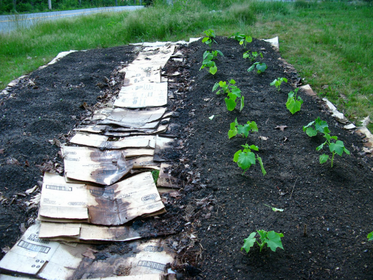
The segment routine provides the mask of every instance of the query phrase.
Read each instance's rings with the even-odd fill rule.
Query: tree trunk
[[[13,9],[16,13],[16,0],[13,0]]]
[[[51,0],[48,0],[48,9],[51,10],[52,10],[52,4]]]

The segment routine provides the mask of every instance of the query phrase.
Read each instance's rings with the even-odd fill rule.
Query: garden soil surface
[[[168,132],[178,137],[176,148],[167,154],[173,163],[173,175],[181,180],[182,188],[176,195],[163,194],[163,199],[169,198],[172,203],[166,203],[166,217],[179,220],[173,237],[175,241],[169,246],[178,251],[178,264],[171,264],[180,279],[373,279],[373,244],[367,241],[367,234],[373,230],[372,215],[373,162],[362,150],[364,138],[356,133],[342,129],[343,125],[334,120],[318,98],[299,91],[304,102],[300,112],[292,115],[286,108],[287,93],[303,83],[295,70],[280,59],[280,54],[264,41],[255,40],[247,46],[248,50],[261,52],[268,69],[262,74],[246,71],[252,63],[242,58],[245,49],[232,39],[218,37],[213,47],[225,55],[216,59],[218,72],[212,76],[206,69],[200,70],[203,52],[209,48],[200,41],[178,48],[186,55],[183,62],[169,62],[164,69],[165,75],[178,71],[180,75],[172,78],[169,84],[169,110],[177,112],[172,120],[173,129]],[[25,191],[41,183],[43,171],[50,170],[63,173],[63,161],[59,154],[59,144],[68,141],[73,128],[119,91],[124,78],[117,72],[134,59],[137,50],[131,46],[72,53],[55,64],[36,71],[21,80],[7,95],[0,98],[0,233],[1,258],[36,218],[38,207],[29,203],[38,190],[30,194]],[[343,141],[351,155],[336,156],[332,168],[330,162],[320,165],[317,148],[324,140],[321,136],[309,138],[301,128],[318,117],[328,122],[331,133]],[[267,246],[260,252],[257,244],[247,253],[241,250],[244,240],[250,233],[261,229],[283,233],[283,250],[279,248],[273,253]],[[223,95],[217,95],[211,91],[215,83],[234,79],[245,98],[245,105],[242,111],[227,111]],[[257,145],[267,173],[263,177],[259,164],[253,165],[244,175],[232,157],[245,143]],[[228,139],[229,124],[237,118],[239,124],[256,121],[259,131],[249,134],[248,138],[236,137]],[[277,77],[286,77],[289,81],[278,90],[269,84]],[[97,250],[112,250],[121,243],[111,243],[103,246],[97,246]],[[271,207],[281,208],[284,212],[273,212]],[[330,154],[325,146],[324,152]]]

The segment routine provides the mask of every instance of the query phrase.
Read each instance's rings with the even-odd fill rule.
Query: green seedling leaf
[[[320,155],[319,160],[320,164],[326,163],[328,161],[329,157],[329,156],[325,154],[321,154],[323,155]]]
[[[282,246],[281,238],[285,236],[281,233],[277,233],[273,231],[269,231],[267,235],[267,240],[266,242],[268,247],[274,252],[275,252],[277,248],[279,248],[283,249],[283,244]]]
[[[367,235],[368,241],[373,241],[373,232],[371,232]],[[251,235],[250,234],[250,236],[251,236]]]
[[[335,142],[337,143],[331,143],[329,146],[329,148],[332,153],[334,152],[338,154],[340,156],[342,156],[343,152],[344,152],[349,155],[350,155],[350,152],[344,147],[344,143],[341,141],[339,140]]]
[[[268,232],[264,230],[258,230],[257,232],[259,235],[259,241],[257,240],[255,232],[251,233],[248,238],[244,239],[244,244],[241,249],[242,250],[243,249],[248,253],[253,246],[254,246],[255,242],[259,245],[260,251],[260,253],[265,245],[267,245],[274,253],[278,247],[279,248],[284,249],[282,243],[281,238],[285,236],[281,233],[278,233],[274,231],[270,231]]]
[[[258,62],[256,62],[246,70],[249,72],[255,69],[256,68],[257,69],[257,73],[260,74],[266,70],[267,69],[267,65],[264,63]]]
[[[214,116],[215,115],[213,115],[208,118],[211,120],[213,120]]]
[[[264,63],[260,63],[256,65],[258,75],[259,74],[260,74],[264,72],[267,68],[267,65]]]
[[[257,159],[260,165],[263,176],[265,176],[267,173],[264,167],[263,162],[261,157],[257,156]]]
[[[299,111],[300,111],[301,107],[301,106],[303,103],[303,101],[301,97],[297,96],[297,93],[299,89],[295,89],[294,93],[293,91],[292,91],[288,93],[288,98],[286,104],[287,109],[293,114],[294,114]]]
[[[256,234],[256,232],[253,232],[245,239],[244,240],[244,244],[241,248],[241,252],[243,250],[245,250],[247,254],[254,245],[256,240],[255,236]]]
[[[271,86],[275,86],[276,87],[279,92],[280,90],[281,84],[284,82],[288,83],[287,82],[288,80],[287,79],[283,77],[280,77],[274,80],[274,81],[270,83]]]
[[[233,111],[235,109],[236,105],[236,104],[235,100],[229,98],[225,98],[225,100],[226,106],[228,111]]]
[[[217,71],[217,66],[216,65],[209,68],[209,72],[213,75],[215,75]]]
[[[262,160],[259,156],[255,156],[255,153],[251,152],[254,151],[258,151],[259,149],[258,147],[254,145],[250,145],[250,146],[246,143],[246,144],[241,146],[245,149],[237,151],[234,155],[233,161],[237,163],[238,166],[242,169],[243,169],[243,175],[251,166],[256,164],[256,159],[258,160],[261,166],[262,170],[263,176],[267,173],[266,172],[264,168]]]
[[[245,171],[251,167],[251,165],[255,164],[255,155],[253,152],[249,151],[245,152],[243,152],[239,155],[237,163],[239,167],[240,167]]]
[[[316,136],[319,131],[322,134],[326,134],[330,133],[329,128],[328,130],[328,125],[326,121],[322,121],[318,116],[318,118],[311,122],[307,125],[303,127],[303,131],[305,131],[308,136],[311,137]]]
[[[216,74],[217,70],[217,67],[214,61],[213,61],[218,55],[219,54],[223,56],[222,52],[218,50],[214,51],[205,51],[203,55],[203,59],[202,64],[200,68],[200,70],[204,69],[205,67],[209,68],[209,72],[213,75]]]
[[[244,106],[244,98],[241,94],[241,90],[236,86],[235,85],[235,80],[231,79],[228,83],[224,81],[220,81],[219,83],[215,83],[212,90],[213,91],[217,90],[220,86],[220,89],[215,93],[220,95],[221,91],[225,93],[227,96],[225,99],[226,106],[228,110],[229,111],[233,111],[237,105],[236,100],[238,97],[240,100],[240,110],[241,112]]]
[[[318,117],[314,122],[310,122],[308,125],[303,127],[303,131],[306,131],[307,135],[311,137],[317,135],[318,132],[322,133],[326,141],[317,147],[316,146],[316,150],[319,151],[326,145],[329,147],[329,151],[333,154],[331,157],[325,154],[320,155],[319,160],[320,164],[326,163],[330,158],[331,162],[331,168],[333,165],[335,154],[341,156],[345,153],[350,156],[350,151],[345,148],[343,141],[338,140],[338,136],[332,136],[329,134],[330,132],[328,125],[325,121],[323,121]],[[314,126],[315,128],[311,127]]]
[[[266,204],[263,204],[266,206],[272,209],[272,211],[277,212],[283,212],[284,210],[285,209],[281,209],[274,207],[272,207]]]
[[[204,43],[211,47],[213,42],[217,43],[216,42],[215,40],[214,37],[215,39],[215,34],[213,30],[211,29],[207,29],[209,30],[205,30],[204,33],[207,36],[203,38],[202,41]]]

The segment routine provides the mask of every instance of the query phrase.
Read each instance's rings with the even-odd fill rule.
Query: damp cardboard
[[[36,223],[29,228],[14,246],[3,258],[0,262],[0,268],[10,272],[31,275],[38,278],[55,280],[64,279],[104,279],[117,278],[118,269],[129,272],[126,274],[134,278],[126,278],[132,280],[147,279],[161,279],[166,269],[166,265],[174,261],[175,253],[169,249],[165,240],[151,240],[144,242],[136,241],[129,243],[127,253],[123,254],[116,254],[106,253],[108,258],[91,262],[95,258],[94,251],[88,244],[61,243],[39,238],[40,224]],[[140,278],[150,275],[153,278]],[[155,278],[157,274],[161,278]]]
[[[98,149],[82,147],[61,146],[61,149],[64,160],[65,176],[70,179],[96,183],[102,185],[111,185],[118,181],[127,174],[129,173],[132,168],[131,164],[126,159],[125,151],[117,150],[108,150],[102,151]]]
[[[42,216],[57,219],[72,219],[88,221],[89,216],[87,206],[87,190],[85,184],[72,184],[66,183],[64,177],[55,174],[45,173],[44,175],[41,193],[41,198],[39,210],[39,215]]]
[[[134,108],[138,108],[155,107],[168,105],[167,104],[168,82],[162,83],[142,83],[138,85],[123,86],[114,104],[115,107]]]
[[[157,135],[155,139],[156,142],[154,156],[154,161],[159,162],[163,162],[168,160],[167,157],[164,157],[163,154],[165,150],[169,149],[173,149],[174,139],[175,138],[166,137],[162,137],[158,135]]]
[[[151,136],[137,136],[125,137],[121,139],[114,141],[108,141],[108,137],[103,135],[79,132],[70,139],[70,143],[86,146],[94,147],[99,148],[102,150],[116,149],[135,148],[155,148],[155,137],[150,135]]]
[[[40,239],[38,235],[40,228],[40,224],[36,223],[30,227],[7,254],[3,258],[0,262],[0,268],[9,271],[36,276],[45,279],[67,279],[72,276],[74,269],[78,267],[81,262],[83,257],[82,254],[86,251],[88,247],[87,245],[79,244],[71,245],[61,244],[57,242]]]
[[[84,258],[77,270],[75,275],[80,277],[77,279],[94,278],[107,277],[118,274],[118,270],[129,276],[154,274],[163,275],[166,270],[167,264],[174,262],[175,253],[168,248],[167,243],[168,240],[155,239],[157,240],[150,240],[145,242],[141,241],[137,241],[126,243],[127,247],[125,253],[120,255],[107,251],[105,254],[106,259],[97,261],[92,261],[92,259]]]
[[[64,219],[87,220],[91,224],[111,226],[114,225],[122,225],[140,216],[150,216],[166,212],[150,172],[144,172],[104,188],[91,185],[84,185],[64,182],[63,177],[55,174],[45,174],[42,192],[42,198],[40,205],[39,216],[45,217],[56,221],[65,222]],[[78,233],[75,226],[66,226],[65,230],[74,236]],[[80,197],[72,197],[73,193],[77,195],[79,193]],[[79,208],[70,206],[78,204]],[[78,189],[78,191],[73,192],[74,189]],[[70,192],[70,197],[67,193]]]
[[[161,163],[159,176],[157,181],[157,185],[158,187],[169,188],[180,188],[181,184],[180,185],[180,180],[171,175],[171,169],[172,165],[165,163]]]
[[[59,223],[47,222],[41,221],[39,236],[39,238],[45,239],[49,239],[67,242],[104,241],[122,242],[126,241],[130,241],[142,238],[141,234],[130,226],[111,227],[105,226],[100,226],[88,224],[76,223]]]
[[[112,125],[116,125],[124,127],[135,128],[139,129],[144,128],[154,127],[159,123],[155,121],[160,120],[167,110],[164,106],[160,108],[151,108],[144,110],[137,110],[121,108],[108,108],[102,109],[94,113],[92,120],[98,120],[98,124]]]

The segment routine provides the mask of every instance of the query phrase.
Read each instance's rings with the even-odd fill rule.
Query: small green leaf
[[[241,167],[245,172],[249,167],[250,169],[251,165],[255,164],[255,154],[252,152],[243,152],[239,155],[238,159],[238,163],[237,161],[239,167]]]
[[[249,72],[251,72],[255,67],[255,65],[250,66],[247,70]]]
[[[233,99],[229,98],[225,98],[226,108],[227,106],[228,111],[232,111],[234,110],[236,106],[236,102]]]
[[[256,232],[253,232],[245,239],[244,240],[244,244],[241,249],[242,252],[243,248],[246,252],[247,254],[254,245],[256,240],[255,236],[256,234]]]
[[[241,97],[240,111],[241,112],[243,110],[244,106],[244,96]]]
[[[337,143],[331,143],[329,146],[329,148],[331,152],[335,152],[340,156],[342,156],[343,153],[345,148],[344,147],[344,143],[342,141],[338,140],[338,141],[335,142]]]
[[[266,242],[268,247],[274,252],[275,252],[277,248],[279,248],[284,249],[282,243],[281,239],[284,235],[281,233],[276,233],[275,231],[271,231],[267,233],[267,238]]]
[[[215,66],[209,68],[209,72],[213,75],[215,75],[217,71],[217,67]]]
[[[371,232],[367,235],[368,241],[373,241],[373,232]]]
[[[242,150],[238,150],[240,151],[237,151],[234,155],[233,161],[237,163],[238,161],[239,156],[242,152]]]
[[[323,155],[320,155],[319,160],[320,164],[322,164],[326,162],[327,162],[327,161],[329,158],[329,156],[325,154],[321,154]]]
[[[264,63],[258,63],[256,66],[256,67],[258,70],[258,72],[259,74],[263,72],[267,69],[267,65]]]
[[[257,159],[260,165],[263,176],[265,176],[267,173],[264,167],[263,162],[261,158],[262,157],[257,156]]]
[[[317,130],[313,129],[315,128],[309,127],[306,129],[306,134],[310,137],[316,136],[317,134]]]
[[[218,86],[219,88],[219,83],[216,82],[213,87],[212,91],[213,93],[216,89],[217,91]]]
[[[320,151],[322,148],[323,150],[323,148],[326,143],[325,141],[324,143],[323,143],[317,147],[316,148],[317,151]]]
[[[213,120],[214,116],[215,115],[213,115],[208,118],[211,120]]]

